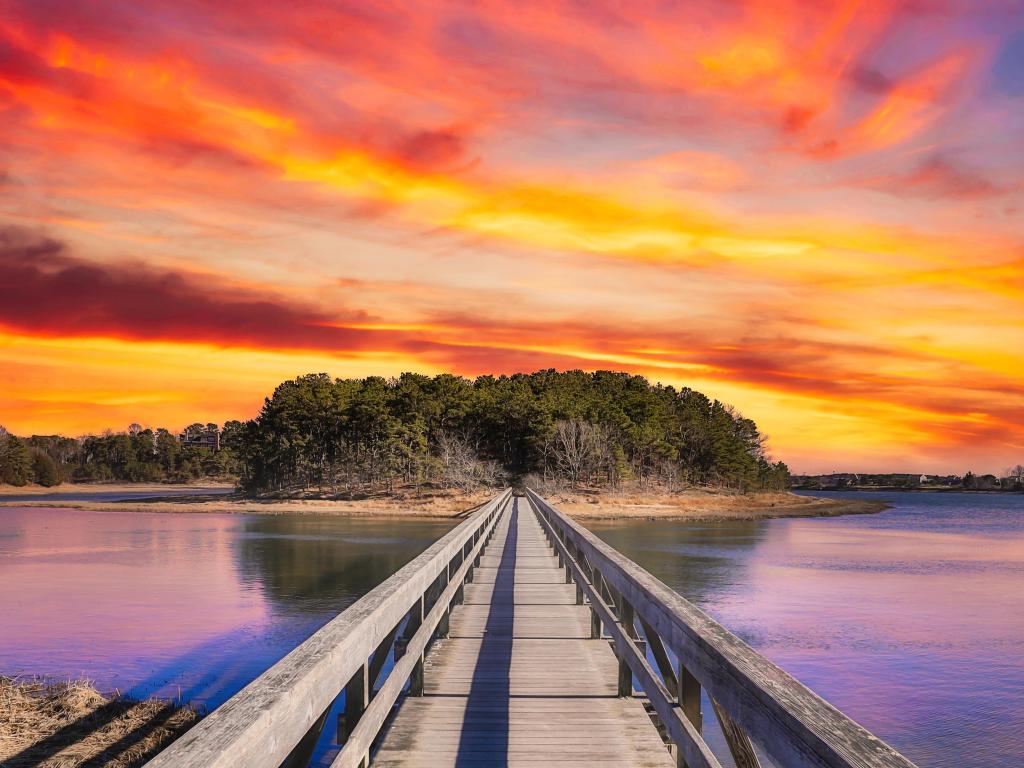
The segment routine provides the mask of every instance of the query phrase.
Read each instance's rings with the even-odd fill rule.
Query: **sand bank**
[[[802,496],[787,492],[775,492],[739,494],[693,489],[669,495],[617,494],[552,494],[547,500],[559,509],[577,519],[663,519],[701,521],[732,520],[749,520],[791,517],[825,517],[852,514],[867,514],[880,512],[889,506],[882,502],[856,499],[828,499]]]
[[[705,490],[688,490],[672,494],[612,493],[553,493],[547,498],[558,508],[577,519],[667,519],[700,521],[721,520],[745,520],[784,517],[817,517],[878,512],[886,507],[885,503],[855,499],[821,499],[784,492],[745,495]],[[493,492],[463,493],[452,491],[410,492],[351,500],[307,498],[270,499],[250,499],[224,494],[195,497],[166,495],[173,486],[153,486],[156,497],[144,500],[110,501],[71,500],[35,501],[27,493],[24,500],[0,502],[0,506],[29,506],[66,507],[100,511],[184,513],[259,514],[319,514],[374,517],[461,517],[489,499]],[[138,487],[126,486],[134,492]]]

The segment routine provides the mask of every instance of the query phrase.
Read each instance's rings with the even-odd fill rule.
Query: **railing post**
[[[424,690],[424,671],[425,655],[421,652],[410,676],[410,686],[409,695],[412,697],[419,697],[423,696]]]
[[[450,619],[451,605],[449,604],[445,609],[436,630],[435,637],[439,639],[445,639],[449,637],[450,631]]]
[[[346,733],[351,733],[355,727],[369,703],[369,693],[368,664],[364,663],[352,678],[345,686],[344,724]]]
[[[699,681],[680,663],[678,676],[679,688],[679,704],[684,713],[699,733],[702,729],[701,696],[701,687]]]
[[[701,694],[701,686],[695,677],[680,663],[678,667],[677,683],[678,687],[678,703],[684,715],[691,723],[699,735],[702,731]],[[677,749],[676,760],[678,768],[689,768],[689,767],[681,752]]]
[[[601,639],[602,635],[602,623],[599,615],[595,608],[591,604],[591,639]],[[590,577],[591,585],[596,587],[597,581],[601,578],[596,568],[590,568]]]
[[[618,664],[618,697],[629,697],[633,695],[632,680],[632,671],[626,660],[626,653],[624,648],[617,648]],[[634,621],[634,612],[632,606],[620,597],[619,614],[623,634],[630,639],[635,634]]]
[[[448,581],[450,582],[453,574],[457,572],[464,559],[465,554],[464,550],[462,555],[455,558],[448,568]],[[450,606],[462,605],[464,597],[463,586],[461,582],[456,590],[455,594]]]
[[[425,614],[425,596],[421,596],[413,607],[401,639],[396,642],[394,658],[396,663],[405,656],[407,644],[422,624]],[[423,668],[425,655],[421,652],[410,676],[410,696],[423,696]]]

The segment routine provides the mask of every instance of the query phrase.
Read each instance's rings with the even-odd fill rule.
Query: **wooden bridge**
[[[531,492],[516,497],[507,489],[374,590],[347,609],[147,764],[153,768],[305,768],[314,759],[333,768],[421,768],[560,765],[771,768],[914,768],[908,760],[763,657],[657,579]],[[703,737],[705,717],[727,747],[715,755]]]

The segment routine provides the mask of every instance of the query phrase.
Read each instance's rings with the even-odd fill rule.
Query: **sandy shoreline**
[[[232,496],[230,486],[224,486],[223,493],[199,496],[168,496],[182,486],[154,485],[87,486],[79,485],[16,494],[24,499],[0,502],[0,507],[55,507],[102,511],[166,513],[269,514],[277,515],[306,514],[401,518],[406,517],[459,518],[493,496],[490,492],[474,493],[438,492],[377,497],[355,500],[292,499],[280,500],[249,499]],[[824,517],[851,514],[868,514],[882,511],[887,505],[881,502],[856,499],[825,499],[780,492],[743,495],[702,490],[687,490],[672,495],[628,493],[583,494],[579,493],[554,493],[547,499],[562,511],[579,520],[605,520],[622,519],[651,520],[664,519],[703,522],[721,520],[750,520],[790,517]],[[154,498],[119,501],[97,500],[33,500],[40,493],[132,492],[136,492],[153,490]],[[2,488],[0,495],[7,495],[7,488]]]

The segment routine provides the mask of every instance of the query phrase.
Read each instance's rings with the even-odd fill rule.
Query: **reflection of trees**
[[[277,609],[287,612],[321,613],[325,611],[339,611],[380,583],[422,551],[449,528],[450,524],[438,521],[362,521],[338,518],[292,517],[247,517],[238,543],[237,560],[240,573],[246,581],[260,584],[265,595]]]
[[[587,523],[594,533],[691,601],[699,604],[707,602],[717,592],[740,579],[739,571],[747,567],[749,553],[766,537],[766,524],[762,521],[732,521],[704,524],[621,520]]]

